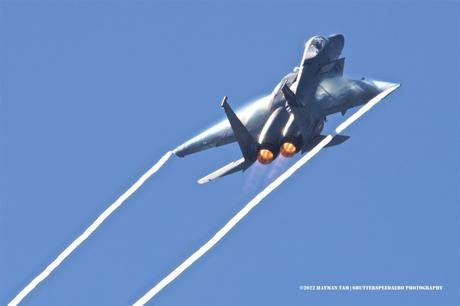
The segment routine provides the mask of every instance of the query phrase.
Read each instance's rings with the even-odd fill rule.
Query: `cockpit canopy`
[[[328,39],[322,36],[314,36],[314,37],[307,41],[305,49],[304,57],[304,60],[310,59],[314,57],[320,53],[322,49],[326,46]]]

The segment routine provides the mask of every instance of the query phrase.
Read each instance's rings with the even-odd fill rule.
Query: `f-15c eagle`
[[[226,96],[221,103],[227,118],[176,148],[174,154],[181,157],[197,152],[237,141],[244,157],[221,168],[198,181],[201,184],[238,171],[244,171],[257,161],[263,164],[269,164],[280,154],[285,157],[291,157],[298,152],[304,153],[312,148],[322,140],[325,136],[321,134],[327,116],[339,112],[343,115],[349,109],[366,103],[381,93],[392,88],[396,89],[399,84],[364,79],[358,80],[343,78],[344,58],[340,57],[344,44],[344,35],[337,34],[326,37],[322,36],[314,36],[306,42],[302,59],[299,66],[284,77],[274,89],[271,94],[254,102],[235,114],[227,101]],[[350,137],[338,134],[333,139],[327,146],[340,145]]]

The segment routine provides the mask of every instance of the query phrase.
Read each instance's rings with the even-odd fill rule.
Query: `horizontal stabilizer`
[[[349,136],[338,134],[339,135],[335,135],[333,138],[325,147],[329,147],[338,145],[343,143],[351,137]],[[322,135],[318,135],[315,140],[308,144],[306,147],[302,148],[302,153],[306,152],[310,150],[319,143],[327,137],[328,136]]]
[[[198,181],[199,184],[204,184],[216,179],[238,171],[243,171],[250,167],[253,163],[253,161],[247,161],[243,158],[242,158],[238,160],[230,163],[219,169],[208,175],[204,177],[199,180]]]
[[[338,134],[339,135],[335,135],[330,143],[327,145],[325,146],[328,147],[333,146],[341,144],[350,138],[350,136],[349,136]],[[321,135],[324,137],[326,136]]]

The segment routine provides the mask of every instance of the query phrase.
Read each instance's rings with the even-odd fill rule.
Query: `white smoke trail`
[[[258,194],[248,203],[232,218],[208,241],[183,262],[175,269],[152,288],[143,296],[134,303],[133,306],[140,306],[144,305],[170,283],[181,274],[197,260],[211,249],[215,245],[240,221],[256,206],[267,196],[313,157],[333,139],[333,135],[328,135],[318,144],[298,161],[276,179]],[[399,87],[399,83],[385,90],[372,99],[336,128],[335,133],[338,134],[354,122],[365,113],[386,96]]]
[[[114,211],[122,205],[124,201],[128,198],[145,183],[145,181],[149,178],[161,168],[172,155],[171,151],[165,154],[161,159],[144,174],[124,193],[101,214],[87,229],[66,248],[63,252],[58,255],[56,259],[52,262],[21,291],[17,295],[7,306],[15,306],[19,304],[37,285],[48,277],[69,255],[93,233]]]
[[[395,90],[400,87],[400,84],[392,84],[394,85],[390,87],[383,91],[372,99],[367,103],[361,107],[361,108],[348,118],[335,129],[335,133],[339,134],[354,122],[358,119],[365,113],[378,103],[384,98],[388,95]]]
[[[166,286],[170,283],[202,256],[212,248],[218,242],[242,219],[258,204],[268,195],[288,178],[303,165],[315,155],[333,139],[332,135],[329,135],[286,171],[281,175],[248,203],[232,218],[207,242],[181,264],[137,301],[132,305],[136,306],[140,306],[145,304]]]

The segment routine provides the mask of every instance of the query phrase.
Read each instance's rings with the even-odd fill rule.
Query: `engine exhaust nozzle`
[[[268,149],[267,149],[264,148],[259,150],[257,156],[257,160],[262,164],[268,164],[272,162],[274,158],[274,153]]]
[[[297,152],[297,148],[295,144],[291,142],[285,142],[281,144],[280,151],[281,155],[288,158],[294,156]]]

